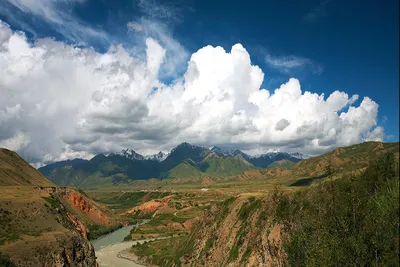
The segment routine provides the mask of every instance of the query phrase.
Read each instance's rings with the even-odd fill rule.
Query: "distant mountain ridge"
[[[263,154],[257,155],[251,155],[247,154],[240,150],[228,150],[215,146],[211,147],[211,151],[221,156],[241,156],[249,162],[255,166],[259,168],[267,168],[271,164],[277,161],[283,160],[287,160],[291,161],[295,163],[299,162],[300,160],[309,158],[312,156],[307,155],[297,152],[292,153],[282,152],[267,152]]]
[[[282,160],[287,160],[296,163],[300,161],[299,157],[307,157],[299,153],[293,154],[282,152],[271,152],[256,156],[249,155],[240,150],[225,150],[215,146],[210,149],[206,147],[198,146],[183,142],[173,149],[168,153],[160,152],[154,155],[144,156],[131,149],[128,148],[116,153],[111,153],[107,156],[102,154],[97,155],[90,160],[76,159],[52,163],[43,167],[38,170],[52,181],[58,185],[67,186],[84,186],[91,183],[117,183],[132,180],[139,180],[153,178],[180,178],[202,176],[224,176],[235,175],[250,169],[264,169],[274,162]]]
[[[109,155],[118,155],[123,156],[129,159],[134,160],[151,160],[162,161],[169,155],[160,151],[159,153],[151,155],[144,156],[138,153],[132,149],[127,148],[127,149],[121,151],[121,152],[112,153]]]

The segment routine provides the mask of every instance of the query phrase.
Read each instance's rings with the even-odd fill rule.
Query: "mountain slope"
[[[271,169],[269,168],[281,167],[285,169],[292,169],[295,165],[296,163],[292,161],[284,159],[282,160],[276,161],[270,164],[269,164],[267,168]]]
[[[62,186],[81,186],[87,182],[91,183],[94,180],[105,179],[110,183],[121,181],[121,177],[127,177],[132,180],[145,179],[154,177],[158,177],[159,173],[158,168],[159,168],[158,161],[152,160],[140,160],[130,159],[122,155],[112,154],[108,156],[100,154],[88,161],[82,162],[78,164],[67,164],[70,162],[66,162],[62,167],[53,167],[54,164],[46,166],[53,171],[47,177],[56,184]],[[39,171],[43,171],[43,168],[39,168]]]
[[[296,163],[303,159],[309,158],[311,156],[306,155],[296,152],[292,153],[280,152],[268,152],[260,155],[252,156],[247,154],[240,150],[227,149],[223,149],[214,145],[210,150],[215,153],[219,156],[241,156],[249,162],[255,166],[259,168],[266,168],[274,162],[282,160],[288,160],[292,162]]]
[[[58,169],[67,166],[74,166],[88,162],[88,160],[87,160],[76,158],[77,159],[63,161],[57,162],[44,166],[40,168],[40,172],[45,176],[47,177],[49,176]]]
[[[111,221],[95,203],[74,189],[57,187],[49,181],[14,152],[2,148],[0,152],[0,239],[0,255],[6,255],[15,266],[96,266],[96,259],[93,246],[89,241],[90,235],[87,226],[91,224],[109,225]]]
[[[196,177],[200,177],[204,175],[201,171],[197,169],[195,163],[189,159],[190,160],[186,160],[168,171],[168,178],[185,178]]]
[[[298,186],[309,185],[314,181],[320,180],[326,177],[326,169],[329,165],[333,168],[335,175],[340,176],[349,173],[358,174],[369,165],[370,161],[382,154],[388,152],[394,153],[395,157],[399,160],[399,143],[366,142],[346,147],[338,148],[334,150],[315,157],[305,159],[300,161],[291,168],[283,166],[274,166],[280,163],[274,163],[271,168],[264,170],[254,170],[246,171],[242,174],[229,177],[230,180],[245,179],[268,179],[271,183],[278,184]]]
[[[207,157],[200,162],[199,166],[202,171],[206,174],[210,176],[221,176],[221,177],[239,174],[247,170],[256,168],[253,165],[240,156],[217,157]]]
[[[110,185],[114,183],[126,182],[130,180],[139,180],[153,178],[173,178],[200,177],[204,175],[217,175],[226,176],[239,173],[255,167],[244,159],[230,156],[226,157],[207,157],[214,154],[207,148],[196,146],[186,143],[182,143],[172,150],[164,160],[165,154],[159,153],[156,157],[146,158],[137,153],[132,150],[124,150],[120,153],[113,153],[107,156],[100,154],[88,161],[81,160],[77,160],[54,163],[38,169],[46,174],[49,179],[58,185],[67,186],[76,186],[86,188],[91,188],[95,185]]]
[[[176,166],[178,165],[185,160],[189,159],[194,162],[199,162],[211,152],[208,148],[201,147],[192,145],[188,143],[184,142],[179,145],[175,148],[171,150],[170,154],[168,156],[165,160],[161,162],[161,168],[163,171],[167,171],[172,169]]]
[[[54,186],[54,184],[47,180],[43,175],[24,160],[16,153],[7,149],[0,148],[0,186],[24,185],[33,186]]]
[[[270,152],[272,153],[268,153],[253,157],[249,156],[245,158],[254,165],[260,168],[266,168],[271,164],[277,161],[286,160],[296,163],[302,160],[297,157],[292,156],[288,153],[282,152]]]
[[[367,167],[371,160],[386,152],[393,152],[398,159],[399,157],[399,143],[366,142],[346,147],[338,148],[330,152],[314,157],[300,161],[293,167],[292,174],[297,177],[315,177],[324,174],[326,166],[331,165],[337,173],[344,173],[357,171]]]

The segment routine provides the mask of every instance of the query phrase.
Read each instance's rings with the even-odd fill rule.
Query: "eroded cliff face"
[[[84,213],[87,218],[97,224],[105,225],[109,225],[110,223],[110,219],[101,211],[88,199],[84,196],[78,192],[72,190],[68,190],[63,196],[64,198],[69,201],[72,206],[78,210]]]
[[[212,206],[209,210],[205,212],[204,218],[194,227],[190,238],[183,249],[187,251],[181,259],[182,266],[284,266],[285,262],[285,255],[282,248],[281,238],[282,232],[282,226],[274,222],[268,199],[259,199],[238,197],[237,199],[232,198],[218,205]]]
[[[92,267],[96,266],[95,250],[89,240],[90,234],[85,224],[78,218],[79,214],[76,214],[74,209],[66,205],[65,197],[69,196],[69,194],[62,195],[70,189],[24,187],[26,188],[2,188],[2,192],[6,193],[0,199],[0,221],[1,225],[0,252],[9,256],[11,261],[17,266],[85,266]],[[86,207],[85,201],[78,201],[86,211],[94,208]],[[75,193],[71,195],[78,197]]]

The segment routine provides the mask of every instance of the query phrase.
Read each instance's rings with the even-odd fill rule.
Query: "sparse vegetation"
[[[377,263],[381,266],[399,266],[399,183],[398,168],[393,154],[388,153],[373,161],[363,174],[357,176],[351,175],[347,177],[323,183],[314,188],[299,192],[292,195],[282,194],[274,196],[277,201],[276,216],[284,225],[287,234],[284,240],[284,248],[288,256],[289,265],[304,266],[371,266]]]
[[[239,211],[239,219],[244,220],[246,220],[249,216],[251,213],[260,208],[261,204],[261,200],[257,199],[257,200],[253,197],[249,198],[249,203],[243,203]]]
[[[187,235],[184,236],[177,236],[165,239],[145,242],[143,244],[139,244],[132,246],[132,252],[136,254],[140,258],[141,258],[147,262],[161,267],[173,266],[174,262],[178,266],[180,266],[179,258],[183,255],[176,253],[177,248],[182,246],[191,238]]]

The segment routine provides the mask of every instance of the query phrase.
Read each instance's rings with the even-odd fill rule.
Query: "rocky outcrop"
[[[110,223],[110,219],[101,211],[89,200],[81,194],[75,191],[68,191],[64,196],[71,204],[72,206],[81,211],[85,213],[87,217],[98,224],[107,225],[111,224]]]
[[[48,265],[43,266],[55,266],[59,267],[68,266],[82,266],[92,267],[97,266],[93,245],[85,239],[82,239],[82,237],[76,235],[72,237],[60,247],[59,251],[53,254],[53,263]]]
[[[212,206],[205,213],[201,221],[193,226],[193,230],[190,238],[182,250],[186,252],[181,259],[182,266],[261,266],[285,266],[285,254],[282,247],[281,237],[282,231],[282,226],[278,224],[274,223],[273,217],[269,210],[268,198],[261,200],[242,198],[238,198],[230,203],[226,203]]]
[[[94,249],[92,244],[78,233],[73,231],[69,232],[56,233],[44,236],[47,238],[39,238],[33,241],[22,241],[11,244],[2,250],[7,254],[9,254],[12,261],[16,266],[21,267],[31,266],[50,267],[78,266],[85,267],[96,267],[96,259]]]
[[[59,196],[61,202],[69,206],[73,209],[75,213],[83,215],[88,222],[92,224],[107,225],[111,223],[110,219],[101,211],[93,201],[84,196],[79,192],[73,188],[63,187],[37,187],[35,188],[43,192],[43,191],[55,196]]]
[[[84,238],[88,240],[89,238],[89,231],[85,225],[81,222],[74,216],[68,213],[66,215],[69,220],[74,226],[76,231],[81,234]]]

